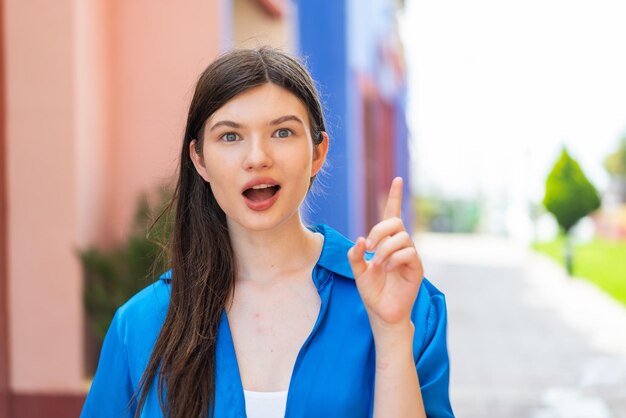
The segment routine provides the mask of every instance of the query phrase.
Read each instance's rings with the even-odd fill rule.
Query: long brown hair
[[[198,80],[189,110],[180,158],[180,171],[171,206],[175,208],[174,227],[169,245],[172,270],[170,303],[165,320],[136,393],[139,400],[135,416],[139,417],[154,379],[158,377],[157,390],[160,406],[165,415],[172,418],[213,416],[215,400],[215,356],[217,332],[221,315],[228,298],[234,290],[236,268],[225,215],[215,199],[210,186],[196,171],[191,161],[189,147],[192,140],[197,139],[196,150],[201,154],[204,124],[209,117],[233,97],[253,87],[268,83],[272,83],[288,90],[301,100],[308,109],[313,142],[316,146],[323,141],[322,132],[326,130],[322,108],[313,80],[303,65],[296,59],[280,51],[267,47],[253,49],[235,50],[225,53],[207,67]]]

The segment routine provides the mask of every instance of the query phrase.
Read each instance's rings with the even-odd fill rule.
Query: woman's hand
[[[402,178],[396,177],[392,183],[382,221],[372,228],[367,238],[359,237],[348,253],[348,258],[356,280],[357,287],[368,312],[375,338],[379,335],[407,329],[407,325],[412,325],[410,321],[411,311],[423,278],[423,267],[415,246],[409,234],[405,229],[401,219],[402,195]],[[375,252],[374,258],[368,262],[363,258],[366,250]]]
[[[355,277],[358,290],[366,307],[372,329],[376,351],[376,372],[373,417],[426,417],[418,377],[414,367],[413,348],[414,327],[410,315],[423,278],[423,268],[416,249],[401,220],[402,194],[402,178],[395,178],[392,183],[382,221],[373,227],[367,238],[358,238],[355,244],[348,252],[348,258]],[[375,250],[375,257],[369,263],[363,258],[366,250]]]

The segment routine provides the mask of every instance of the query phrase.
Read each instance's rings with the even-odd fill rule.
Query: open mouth
[[[280,190],[280,185],[259,184],[251,188],[246,189],[243,193],[244,196],[250,200],[256,202],[267,200],[271,198]]]

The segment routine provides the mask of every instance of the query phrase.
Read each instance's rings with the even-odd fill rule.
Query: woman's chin
[[[250,216],[240,217],[236,219],[228,217],[227,216],[229,228],[231,230],[255,232],[264,232],[275,231],[279,228],[292,224],[297,226],[300,222],[299,210],[298,212],[297,210],[290,214],[281,216],[276,214],[255,212]]]

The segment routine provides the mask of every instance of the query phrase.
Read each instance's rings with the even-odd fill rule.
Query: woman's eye
[[[284,128],[276,131],[275,136],[279,138],[285,138],[289,137],[294,133],[289,129]]]
[[[231,132],[227,133],[226,133],[220,138],[225,142],[234,142],[238,140],[239,138],[238,134]]]

